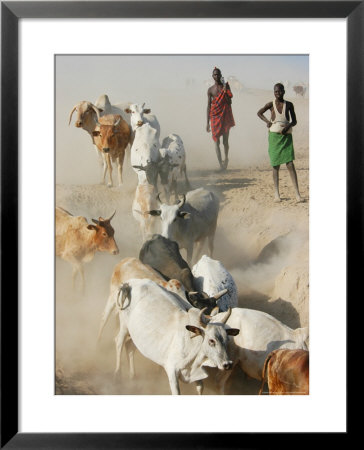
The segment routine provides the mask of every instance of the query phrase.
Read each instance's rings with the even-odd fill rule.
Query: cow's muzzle
[[[79,128],[82,127],[83,123],[82,121],[76,121],[75,124],[75,126]]]
[[[143,125],[143,121],[138,121],[137,124],[138,127],[141,127]]]
[[[117,249],[113,251],[112,254],[115,255],[119,254],[119,250]]]
[[[103,148],[103,152],[105,153],[109,153],[110,152],[110,148]]]
[[[224,370],[231,370],[233,365],[232,361],[228,361],[224,363],[223,362],[223,366]]]

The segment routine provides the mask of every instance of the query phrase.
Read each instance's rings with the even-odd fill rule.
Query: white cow
[[[226,371],[232,367],[233,363],[229,358],[227,352],[228,336],[234,336],[240,332],[236,329],[226,329],[224,324],[230,314],[230,310],[221,317],[219,323],[209,324],[202,311],[195,308],[186,309],[181,305],[180,298],[149,279],[133,279],[122,285],[118,299],[120,326],[120,331],[116,339],[120,352],[128,334],[137,348],[144,356],[164,368],[168,377],[172,395],[180,394],[179,380],[189,383],[195,382],[198,394],[202,394],[203,386],[201,380],[208,376],[203,366],[216,367],[221,370]]]
[[[230,273],[228,272],[220,261],[212,259],[206,255],[203,255],[197,263],[192,268],[192,272],[195,278],[196,290],[205,292],[207,295],[212,296],[224,289],[229,291],[219,299],[218,307],[220,311],[226,311],[230,308],[236,307],[238,304],[238,291],[234,280]]]
[[[136,129],[135,135],[131,151],[131,164],[137,175],[139,184],[146,183],[156,186],[158,173],[158,163],[160,159],[159,149],[160,145],[156,129],[147,124],[144,124]]]
[[[229,348],[229,355],[234,361],[234,365],[239,364],[241,368],[246,374],[255,379],[261,380],[262,372],[265,361],[270,352],[279,348],[308,350],[306,343],[308,336],[308,328],[298,328],[294,330],[290,328],[272,316],[264,312],[242,308],[233,308],[230,316],[226,324],[231,327],[240,329],[240,333],[231,342]],[[223,394],[225,384],[230,375],[230,372],[225,374],[218,373],[217,377],[218,385],[221,394]],[[214,314],[212,318],[211,322],[217,323],[223,318],[225,313]]]
[[[178,243],[180,248],[185,248],[187,251],[187,261],[189,265],[192,259],[195,241],[199,244],[196,254],[196,259],[199,257],[204,243],[207,237],[209,253],[212,257],[214,238],[217,224],[217,220],[219,209],[219,200],[213,193],[203,188],[199,188],[188,192],[178,204],[170,205],[161,202],[159,198],[160,204],[158,210],[151,210],[150,214],[160,217],[162,226],[161,235]]]
[[[160,136],[160,125],[158,120],[154,114],[150,114],[151,110],[150,108],[144,109],[145,103],[141,104],[134,104],[130,104],[124,111],[130,115],[130,121],[133,132],[135,133],[136,130],[144,124],[148,123],[152,127],[156,129],[157,133],[158,140]]]
[[[178,177],[184,174],[185,180],[185,186],[186,190],[190,190],[190,185],[186,171],[186,156],[183,141],[177,134],[172,133],[163,140],[160,151],[161,160],[159,164],[159,173],[162,185],[164,189],[164,194],[168,202],[171,192],[173,191],[175,196],[175,200],[177,200],[177,183]]]

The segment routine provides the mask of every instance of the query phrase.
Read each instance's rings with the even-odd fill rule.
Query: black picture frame
[[[290,443],[292,436],[288,433],[269,434],[265,433],[62,433],[18,433],[18,331],[18,242],[9,238],[9,229],[13,237],[18,235],[18,86],[18,57],[19,53],[18,30],[19,19],[26,18],[48,19],[53,18],[270,18],[347,18],[347,24],[347,199],[347,304],[357,291],[363,273],[363,184],[362,180],[363,160],[364,48],[364,8],[363,1],[192,1],[167,2],[163,1],[69,2],[56,1],[1,2],[1,448],[14,449],[84,449],[191,448],[195,449],[210,448],[259,448],[266,442],[272,447],[272,439],[278,439],[280,444]],[[312,438],[309,432],[299,437],[301,446]],[[349,427],[347,432],[335,435],[335,443],[349,436]],[[316,432],[314,439],[316,444],[319,437]],[[322,436],[327,444],[327,436]]]

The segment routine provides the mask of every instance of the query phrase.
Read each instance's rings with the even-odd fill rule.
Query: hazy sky
[[[292,85],[297,82],[309,83],[309,55],[147,55],[56,55],[56,165],[57,183],[94,183],[99,181],[99,169],[90,138],[85,131],[74,127],[74,116],[69,126],[69,115],[74,105],[83,99],[93,102],[102,94],[107,94],[112,104],[129,102],[146,104],[158,118],[161,126],[161,140],[171,132],[179,134],[185,144],[190,163],[202,161],[197,155],[199,150],[212,146],[211,135],[206,132],[207,83],[212,83],[212,72],[215,66],[220,68],[225,79],[234,76],[244,85],[244,92],[234,92],[233,109],[236,125],[231,133],[231,157],[235,155],[237,163],[246,163],[266,154],[265,134],[261,122],[255,114],[258,109],[273,98],[273,85],[279,81]],[[85,164],[86,157],[90,164],[87,170],[80,171],[79,166]],[[234,148],[245,142],[249,144],[234,152]],[[286,98],[290,99],[291,92],[286,88]],[[298,121],[307,120],[301,116]]]

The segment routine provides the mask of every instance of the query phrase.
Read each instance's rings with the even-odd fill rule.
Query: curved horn
[[[202,320],[202,318],[204,311],[208,308],[206,307],[201,310],[200,311],[198,318],[199,324],[204,328],[206,328],[207,324]]]
[[[92,104],[90,104],[92,109],[93,109],[97,116],[97,119],[101,118],[100,117],[100,112],[97,107],[96,107]],[[99,124],[98,122],[95,123]]]
[[[120,116],[118,120],[117,118],[117,120],[114,124],[114,126],[120,125],[119,124],[121,120],[121,118]]]
[[[227,293],[228,293],[228,289],[225,289],[221,291],[216,294],[211,298],[214,298],[216,300],[220,299],[221,297]]]
[[[69,120],[69,125],[70,125],[73,113],[76,109],[77,107],[77,105],[75,105],[71,111],[70,113]]]
[[[94,120],[97,126],[101,126],[101,125],[98,120],[99,116],[97,117],[98,118],[94,117]]]
[[[231,310],[232,311],[230,307],[229,308],[225,315],[220,321],[221,323],[225,324],[229,318],[231,314]]]
[[[106,221],[110,222],[114,216],[116,212],[116,209],[113,214],[107,219],[104,219],[105,223]]]
[[[181,208],[184,204],[186,200],[186,198],[185,194],[182,194],[182,198],[178,203],[178,207]]]
[[[125,283],[120,286],[117,297],[117,306],[119,309],[120,310],[124,310],[129,306],[131,301],[130,298],[130,285],[127,283]],[[123,305],[126,297],[129,301],[128,304],[124,307]],[[120,295],[122,292],[122,297],[120,302]]]
[[[162,204],[162,202],[160,198],[160,193],[158,193],[156,197],[157,201],[161,204]]]
[[[91,220],[96,224],[99,225],[99,221],[95,219],[92,218]]]

